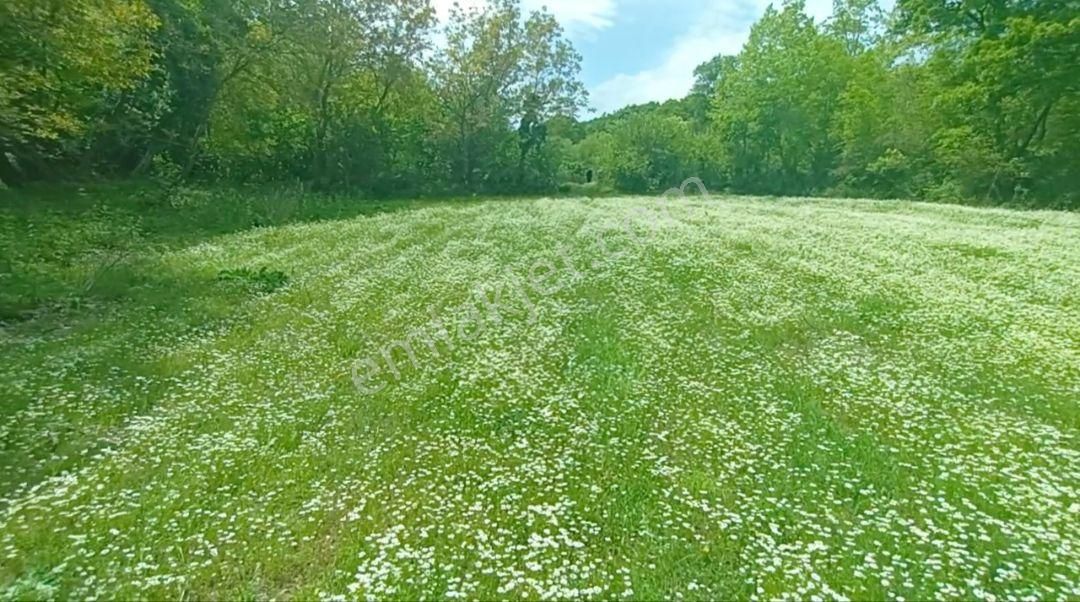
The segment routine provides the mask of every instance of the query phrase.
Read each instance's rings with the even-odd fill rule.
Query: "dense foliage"
[[[578,76],[580,58],[549,12],[524,13],[517,0],[496,0],[479,9],[455,8],[441,25],[427,0],[9,0],[0,4],[0,182],[12,184],[74,176],[122,177],[150,175],[170,181],[297,181],[318,190],[347,189],[382,195],[439,192],[543,192],[578,188],[594,173],[591,189],[642,192],[665,188],[695,174],[715,189],[764,194],[828,194],[1016,203],[1069,207],[1080,206],[1080,4],[1075,0],[900,0],[888,14],[873,0],[835,0],[834,17],[822,24],[808,17],[802,0],[791,0],[766,11],[738,56],[718,56],[697,68],[697,83],[685,99],[633,107],[581,124],[586,95]]]
[[[0,179],[9,183],[53,179],[68,174],[118,176],[151,174],[169,180],[195,178],[235,181],[293,180],[321,189],[357,189],[383,193],[461,188],[482,191],[553,186],[555,165],[545,145],[546,123],[555,116],[573,116],[584,106],[584,90],[577,77],[580,59],[552,15],[542,11],[524,15],[516,1],[493,2],[482,9],[455,8],[441,29],[427,0],[66,0],[62,1],[12,0],[0,6]]]
[[[892,14],[883,13],[874,0],[836,0],[833,18],[821,25],[808,18],[800,0],[767,10],[738,56],[719,56],[697,68],[697,83],[688,98],[657,105],[634,107],[598,121],[580,149],[601,164],[602,178],[621,189],[641,191],[672,180],[671,171],[697,173],[713,187],[762,194],[831,194],[1033,204],[1064,207],[1080,207],[1080,94],[1080,4],[1071,0],[899,0]],[[594,148],[613,145],[612,153],[595,153]]]

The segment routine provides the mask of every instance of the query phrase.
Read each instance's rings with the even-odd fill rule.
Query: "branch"
[[[1045,125],[1054,102],[1050,101],[1043,108],[1037,118],[1033,126],[1023,142],[1018,148],[1018,155],[1022,155],[1026,153],[1029,147],[1041,129],[1045,129]]]

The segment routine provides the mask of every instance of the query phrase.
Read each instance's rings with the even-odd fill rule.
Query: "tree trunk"
[[[1025,156],[1031,144],[1042,129],[1045,137],[1045,125],[1054,102],[1048,102],[1037,116],[1036,120],[1029,133],[1021,144],[1017,149],[1017,156]]]
[[[470,139],[467,132],[466,121],[466,117],[462,117],[459,122],[459,133],[461,144],[461,151],[463,162],[463,182],[467,191],[471,192],[472,186],[472,161]]]
[[[527,156],[529,151],[529,147],[523,143],[520,143],[517,171],[517,185],[520,190],[523,187],[525,178],[525,169]]]
[[[7,188],[7,184],[2,178],[6,176],[8,181],[12,183],[12,185],[17,186],[29,179],[12,153],[6,150],[0,149],[0,184],[3,184],[2,188]]]
[[[145,152],[140,160],[132,170],[130,175],[136,177],[142,176],[149,172],[153,159],[164,149],[164,145],[159,141],[155,140],[148,145]]]
[[[208,124],[209,116],[197,127],[192,137],[184,164],[180,174],[180,181],[187,180],[194,168],[199,155],[199,151],[200,143],[206,134],[209,128]]]

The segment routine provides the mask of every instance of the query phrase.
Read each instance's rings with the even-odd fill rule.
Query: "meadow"
[[[567,599],[1076,599],[1080,587],[1080,215],[1062,212],[972,208],[907,202],[711,196],[665,201],[650,197],[375,202],[283,192],[186,192],[164,205],[135,191],[106,189],[5,197],[0,224],[0,599]]]

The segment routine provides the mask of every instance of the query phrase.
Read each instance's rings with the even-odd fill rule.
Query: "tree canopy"
[[[892,14],[885,14],[875,0],[836,0],[832,18],[823,24],[808,18],[803,1],[793,0],[767,10],[738,55],[716,57],[698,67],[692,94],[680,101],[626,110],[604,120],[581,144],[588,149],[618,132],[636,131],[625,144],[643,143],[656,153],[672,153],[714,187],[740,192],[795,195],[820,194],[1022,204],[1074,208],[1080,206],[1080,129],[1077,87],[1080,80],[1080,6],[1075,2],[1000,0],[900,0]],[[645,190],[665,176],[665,163],[644,155],[627,164],[624,153],[597,154],[601,176],[616,186]],[[672,118],[684,122],[692,140],[668,145],[648,139],[672,128]]]
[[[634,192],[659,191],[695,175],[715,189],[762,194],[826,194],[1077,207],[1080,203],[1080,4],[1075,0],[899,0],[889,13],[874,0],[836,0],[832,17],[824,23],[809,18],[803,0],[787,0],[766,10],[738,55],[719,55],[697,67],[694,86],[684,99],[631,107],[586,122],[587,95],[579,77],[581,58],[551,13],[524,11],[518,0],[493,0],[476,9],[456,6],[441,24],[427,0],[10,0],[0,4],[0,180],[9,184],[64,178],[161,175],[206,181],[296,181],[321,190],[350,189],[377,195],[455,192],[548,192],[585,183],[586,172],[596,173],[595,188]]]

